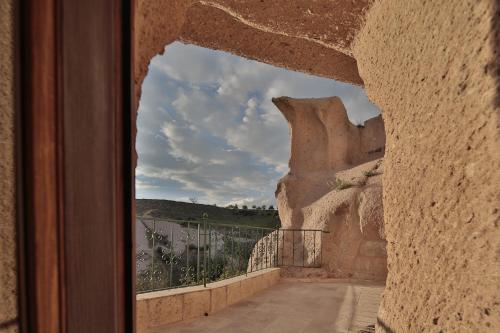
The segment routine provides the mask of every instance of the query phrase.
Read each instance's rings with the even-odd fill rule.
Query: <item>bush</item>
[[[355,184],[339,179],[335,178],[334,182],[328,182],[328,184],[334,188],[336,190],[342,190],[355,186]]]
[[[371,170],[363,172],[364,176],[369,177],[375,176],[380,174],[380,173],[374,170]]]

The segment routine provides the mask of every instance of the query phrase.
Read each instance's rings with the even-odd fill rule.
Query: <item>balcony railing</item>
[[[281,267],[291,267],[320,268],[322,265],[322,250],[323,234],[328,232],[316,229],[277,229],[261,238],[256,244],[249,262],[249,271],[258,269],[262,266]]]
[[[321,267],[322,259],[322,230],[280,229],[215,223],[206,221],[190,221],[155,219],[138,217],[136,221],[136,255],[137,289],[139,293],[205,284],[245,274],[250,272],[273,267],[284,266]]]

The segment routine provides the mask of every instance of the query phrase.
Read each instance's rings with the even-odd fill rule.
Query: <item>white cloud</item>
[[[148,183],[140,180],[136,180],[135,185],[136,189],[144,190],[145,189],[149,189],[158,188],[159,186],[157,185]]]

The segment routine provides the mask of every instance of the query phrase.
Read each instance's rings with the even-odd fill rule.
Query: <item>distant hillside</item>
[[[154,217],[152,218],[183,220],[196,221],[200,221],[204,213],[208,213],[208,221],[213,223],[234,224],[264,227],[276,227],[280,226],[280,222],[277,210],[232,209],[219,207],[210,205],[187,203],[168,200],[146,199],[136,199],[136,212],[137,216]]]

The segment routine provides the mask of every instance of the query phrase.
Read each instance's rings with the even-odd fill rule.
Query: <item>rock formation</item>
[[[330,172],[347,168],[348,166],[357,165],[374,159],[383,156],[383,149],[385,142],[383,123],[380,116],[366,122],[364,126],[355,126],[349,120],[345,109],[341,100],[337,97],[313,99],[294,99],[286,97],[272,99],[274,103],[285,117],[291,127],[291,146],[290,175],[301,175],[313,172]]]
[[[384,214],[389,273],[379,312],[379,332],[496,332],[500,331],[500,120],[500,6],[499,0],[461,1],[418,1],[378,0],[368,12],[365,26],[359,34],[354,49],[360,72],[364,80],[367,94],[383,111],[387,139],[383,178]]]
[[[345,277],[384,280],[387,273],[383,219],[381,174],[385,140],[384,127],[380,116],[369,120],[362,126],[355,126],[349,120],[342,102],[338,97],[315,99],[296,99],[281,97],[272,100],[288,121],[291,129],[291,143],[290,172],[280,180],[276,193],[280,217],[283,229],[317,229],[329,232],[312,237],[312,233],[303,232],[271,234],[262,241],[266,248],[282,250],[277,259],[280,264],[288,264],[312,266],[316,267],[322,262],[322,276]],[[294,275],[307,274],[305,270],[295,269]],[[252,269],[257,268],[260,262],[254,261]],[[293,243],[298,245],[296,250],[289,246]]]

